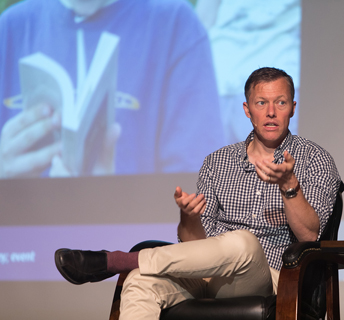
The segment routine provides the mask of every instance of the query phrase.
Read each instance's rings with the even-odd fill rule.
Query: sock
[[[116,274],[124,272],[129,272],[133,270],[134,269],[138,268],[138,256],[139,252],[130,252],[128,253],[120,251],[116,251],[112,252],[107,252],[107,271]]]

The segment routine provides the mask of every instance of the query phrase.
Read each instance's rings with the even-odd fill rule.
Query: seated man
[[[187,194],[178,186],[174,196],[181,213],[178,233],[181,243],[132,253],[102,251],[98,252],[62,249],[56,251],[55,260],[57,268],[66,279],[75,284],[99,281],[120,272],[130,272],[124,284],[121,298],[120,319],[159,319],[161,309],[172,306],[186,299],[205,297],[228,297],[260,294],[266,296],[276,293],[282,254],[290,243],[301,241],[315,241],[319,238],[332,211],[340,182],[340,178],[332,157],[323,149],[314,143],[298,136],[293,136],[288,129],[289,121],[295,112],[294,87],[291,77],[283,71],[275,68],[262,68],[252,72],[245,85],[246,101],[243,105],[246,116],[252,121],[253,129],[246,141],[224,147],[206,157],[197,181],[197,194]]]

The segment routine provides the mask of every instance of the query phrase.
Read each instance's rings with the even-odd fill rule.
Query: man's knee
[[[225,255],[227,251],[230,255],[230,250],[236,250],[239,254],[243,254],[252,257],[258,256],[261,257],[265,257],[262,247],[256,236],[247,230],[236,230],[234,231],[226,232],[220,236],[220,243]]]
[[[135,269],[131,271],[130,271],[126,278],[124,282],[124,283],[123,287],[126,284],[137,282],[138,280],[141,276],[139,269],[137,269],[139,268]]]
[[[159,319],[160,311],[160,307],[158,302],[154,293],[151,289],[151,279],[153,282],[153,277],[142,276],[139,271],[139,269],[133,269],[128,275],[124,282],[122,291],[121,295],[120,308],[120,319]]]
[[[139,269],[133,269],[127,276],[124,282],[122,291],[121,296],[121,308],[126,307],[126,305],[131,305],[133,301],[138,301],[142,299],[149,301],[155,301],[155,295],[152,289],[156,280],[156,277],[150,277],[141,275]]]
[[[149,276],[143,275],[141,274],[139,268],[132,270],[127,276],[124,282],[122,291],[122,295],[131,292],[130,294],[136,293],[140,294],[143,290],[146,294],[150,291],[155,288],[162,278],[161,278],[154,276]]]
[[[150,305],[152,309],[157,310],[156,305],[160,308],[164,308],[172,306],[187,299],[192,299],[196,297],[205,297],[206,285],[203,280],[199,279],[175,278],[168,276],[141,275],[139,269],[135,269],[129,273],[124,283],[122,293],[122,299],[125,295],[125,300],[138,301],[147,301]]]

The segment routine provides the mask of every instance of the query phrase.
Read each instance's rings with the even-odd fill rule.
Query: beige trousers
[[[201,240],[187,242],[150,249],[145,249],[139,252],[139,269],[132,270],[125,281],[121,295],[120,320],[158,320],[161,309],[170,307],[187,299],[202,298],[217,298],[252,295],[260,295],[267,296],[277,291],[277,285],[279,273],[277,270],[270,268],[262,248],[256,237],[248,231],[240,230]]]

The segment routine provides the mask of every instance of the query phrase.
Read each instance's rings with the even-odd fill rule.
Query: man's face
[[[295,100],[293,103],[290,92],[290,88],[287,82],[283,77],[275,81],[258,83],[251,91],[248,101],[243,104],[245,113],[248,118],[250,118],[254,128],[256,138],[269,148],[276,148],[283,140],[287,134],[290,119],[294,114],[296,104]]]

